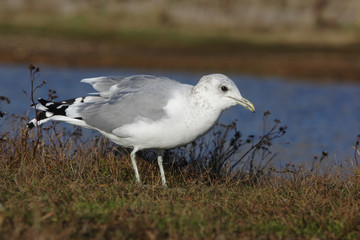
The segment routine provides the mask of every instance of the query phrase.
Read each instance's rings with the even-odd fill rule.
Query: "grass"
[[[346,178],[341,175],[340,169],[334,168],[331,173],[310,172],[300,169],[296,171],[284,171],[283,175],[273,174],[268,177],[259,178],[256,182],[241,178],[235,179],[228,177],[215,176],[204,169],[196,174],[187,166],[174,170],[169,167],[165,170],[170,187],[163,189],[156,163],[139,160],[140,173],[147,186],[141,187],[135,183],[131,164],[126,154],[121,156],[105,139],[96,137],[86,142],[77,128],[73,131],[65,130],[56,125],[40,131],[41,138],[37,137],[37,131],[28,131],[24,126],[1,134],[0,142],[0,239],[228,239],[232,238],[253,239],[358,239],[360,235],[360,178],[354,174]],[[17,118],[16,125],[22,125],[26,120]]]
[[[322,41],[314,43],[306,40],[298,42],[287,41],[283,35],[274,41],[271,36],[279,33],[253,33],[244,31],[244,37],[237,37],[223,33],[219,34],[220,30],[214,29],[198,31],[200,29],[177,29],[173,27],[162,26],[158,24],[152,25],[128,26],[114,22],[109,16],[105,17],[95,17],[90,12],[67,17],[61,16],[54,16],[42,13],[35,15],[27,13],[23,13],[18,21],[9,21],[6,17],[0,20],[0,33],[6,35],[11,34],[20,35],[29,35],[53,38],[66,38],[72,40],[91,40],[97,42],[123,44],[134,46],[145,45],[145,47],[151,47],[168,49],[175,48],[175,50],[182,51],[186,50],[204,53],[210,49],[216,53],[248,52],[256,52],[260,53],[267,52],[272,54],[277,53],[286,53],[293,52],[298,54],[315,52],[322,53],[327,52],[335,54],[339,54],[354,55],[359,53],[359,41],[346,41],[342,44],[333,44]],[[326,40],[325,34],[321,39]],[[327,33],[318,32],[319,35]],[[4,12],[5,15],[12,14]],[[341,30],[337,33],[341,35]]]
[[[319,164],[327,157],[325,152],[310,169],[288,165],[284,169],[276,170],[261,162],[272,159],[271,151],[272,141],[285,133],[286,127],[280,126],[278,120],[258,139],[250,135],[244,142],[235,125],[215,127],[210,143],[203,140],[190,144],[190,164],[164,164],[169,187],[163,189],[156,161],[149,161],[151,153],[142,154],[144,161],[138,160],[139,168],[145,187],[137,184],[134,179],[134,174],[126,149],[116,148],[104,138],[97,136],[85,139],[80,128],[61,128],[57,123],[30,131],[25,127],[26,117],[8,116],[4,121],[13,122],[13,128],[0,131],[0,239],[172,239],[360,239],[360,184],[358,155],[360,135],[354,145],[355,152],[351,174],[344,176],[341,167],[334,166],[330,171],[324,171]],[[223,159],[241,159],[251,155],[247,170],[234,176],[223,174],[219,165],[227,166]],[[35,84],[40,69],[31,65],[29,69],[32,86],[31,95],[45,83]],[[167,154],[172,159],[181,159],[181,150]],[[0,103],[10,103],[8,98],[1,96]],[[251,160],[256,156],[261,156],[259,164]],[[270,113],[264,112],[264,126]],[[50,92],[48,98],[55,98],[54,92]],[[239,149],[241,154],[235,155]],[[195,163],[203,163],[200,167]]]

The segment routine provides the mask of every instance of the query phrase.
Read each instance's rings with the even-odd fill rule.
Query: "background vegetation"
[[[360,4],[356,1],[350,0],[338,1],[334,0],[248,1],[218,0],[209,2],[205,1],[136,0],[132,1],[111,0],[105,1],[85,1],[5,0],[0,2],[0,62],[40,63],[68,65],[147,68],[245,72],[255,74],[279,75],[324,80],[358,80],[360,76],[359,20]]]
[[[358,239],[360,235],[360,187],[359,168],[355,163],[350,174],[344,176],[341,168],[336,166],[325,172],[316,163],[310,170],[289,165],[277,172],[268,166],[260,174],[235,177],[214,174],[211,168],[199,169],[190,164],[178,165],[166,165],[166,174],[170,186],[166,189],[162,188],[156,161],[138,161],[141,175],[147,186],[143,187],[135,183],[131,164],[124,149],[116,149],[103,138],[95,138],[85,142],[79,129],[65,130],[56,125],[41,130],[42,138],[38,138],[35,130],[30,132],[24,127],[8,132],[2,132],[0,140],[0,239],[231,239],[237,238],[248,239]],[[24,123],[25,119],[16,118],[16,125]]]
[[[89,31],[114,31],[125,28],[131,30],[135,29],[146,30],[160,29],[193,32],[197,35],[206,34],[220,35],[220,37],[228,36],[236,38],[251,37],[257,34],[267,37],[256,39],[260,41],[268,41],[272,39],[276,41],[287,42],[316,42],[323,44],[350,43],[359,39],[360,20],[358,14],[360,10],[360,5],[357,1],[349,0],[338,1],[334,0],[309,0],[305,2],[300,0],[292,0],[288,1],[276,0],[269,1],[265,0],[254,1],[242,0],[238,1],[232,0],[216,0],[211,2],[199,0],[192,1],[188,0],[175,1],[167,0],[137,0],[133,1],[115,0],[102,1],[98,0],[87,1],[83,0],[65,0],[60,2],[56,1],[36,0],[29,1],[23,0],[6,0],[1,2],[1,19],[3,24],[10,23],[20,26],[48,27],[81,29],[85,28]],[[327,32],[331,37],[321,38]],[[340,30],[344,34],[338,34]]]

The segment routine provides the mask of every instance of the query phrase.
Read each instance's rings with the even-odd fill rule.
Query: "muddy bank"
[[[359,47],[353,46],[332,47],[288,45],[253,44],[242,42],[200,40],[196,42],[167,41],[142,39],[88,39],[84,37],[72,39],[59,36],[39,36],[32,34],[2,34],[0,41],[0,61],[4,63],[29,64],[44,64],[70,66],[103,67],[137,68],[144,69],[171,69],[191,71],[218,72],[231,72],[251,74],[283,76],[311,80],[350,81],[360,81],[360,55]]]
[[[360,22],[358,16],[360,5],[358,1],[346,0],[340,2],[335,0],[283,1],[252,1],[216,0],[211,2],[186,0],[177,2],[169,0],[99,1],[71,0],[57,1],[35,0],[31,1],[21,0],[12,1],[8,0],[0,2],[0,62],[27,64],[48,64],[72,66],[83,66],[169,69],[209,72],[232,72],[265,75],[272,75],[314,80],[351,81],[360,81]]]

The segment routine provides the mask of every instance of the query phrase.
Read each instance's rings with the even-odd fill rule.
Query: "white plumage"
[[[29,122],[29,126],[39,125],[51,120],[62,121],[88,128],[97,130],[115,143],[125,147],[132,147],[131,159],[135,171],[136,181],[141,182],[136,163],[136,152],[143,149],[154,149],[158,151],[158,162],[162,179],[162,184],[167,185],[162,164],[162,155],[163,149],[171,149],[191,142],[208,132],[214,125],[220,116],[222,111],[234,105],[239,104],[254,112],[254,107],[251,102],[242,97],[238,89],[232,80],[223,74],[210,74],[202,77],[198,84],[194,86],[180,83],[165,77],[157,77],[145,75],[139,75],[127,77],[104,77],[83,79],[82,82],[89,83],[98,91],[98,95],[92,95],[60,102],[51,102],[40,99],[39,109],[45,112]]]

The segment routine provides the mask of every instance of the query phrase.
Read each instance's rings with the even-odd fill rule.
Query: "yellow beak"
[[[228,96],[232,99],[236,101],[236,103],[244,107],[254,113],[255,112],[255,108],[253,104],[248,100],[244,98],[238,99]]]

